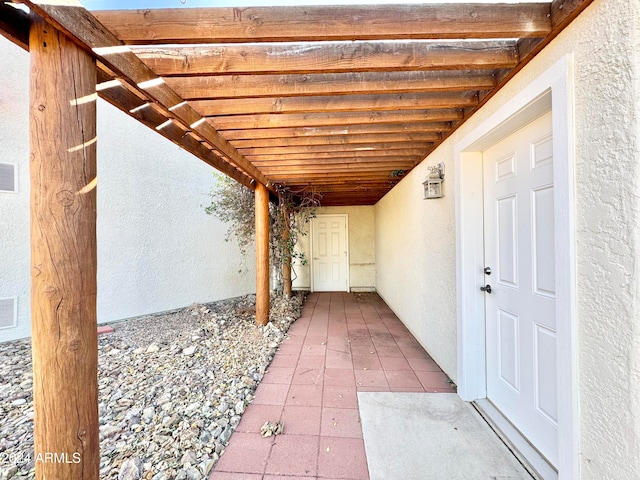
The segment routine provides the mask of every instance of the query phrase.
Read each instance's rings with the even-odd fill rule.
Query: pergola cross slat
[[[519,55],[515,41],[447,42],[404,41],[400,42],[375,42],[289,44],[227,45],[214,47],[148,48],[136,48],[132,51],[158,75],[167,76],[234,74],[242,75],[277,74],[336,73],[400,71],[454,70],[512,68],[518,63]]]
[[[95,12],[96,17],[127,44],[218,43],[327,41],[346,40],[449,39],[480,38],[487,39],[533,37],[544,37],[552,31],[548,3],[518,4],[451,4],[441,3],[414,5],[351,5],[280,7],[250,7],[180,10],[176,9],[107,11]]]
[[[124,45],[90,13],[73,2],[61,5],[44,2],[26,0],[25,3],[34,11],[84,48],[92,52],[95,57],[123,81],[127,82],[131,87],[138,90],[144,96],[172,113],[173,117],[187,128],[196,132],[227,157],[232,164],[264,185],[269,184],[269,180],[237,152],[233,146],[210,125],[192,107]]]

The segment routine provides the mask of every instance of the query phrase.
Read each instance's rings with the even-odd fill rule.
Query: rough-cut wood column
[[[292,257],[287,256],[283,259],[282,268],[283,296],[289,299],[292,295]],[[282,238],[283,244],[288,245],[290,240],[290,215],[287,207],[283,206],[281,210],[283,218],[283,225]],[[289,253],[288,246],[285,251],[285,252]]]
[[[99,462],[96,304],[96,95],[96,65],[91,57],[43,20],[34,18],[30,32],[31,72],[30,77],[31,213],[32,331],[35,415],[34,419],[36,479],[52,480],[98,480]]]
[[[269,193],[267,188],[259,182],[255,192],[255,212],[256,234],[256,325],[266,325],[269,320],[270,299],[269,276]]]

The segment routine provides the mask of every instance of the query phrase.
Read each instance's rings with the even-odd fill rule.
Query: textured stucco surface
[[[455,380],[456,365],[455,228],[455,202],[453,187],[455,180],[451,154],[435,156],[419,165],[397,186],[376,205],[376,255],[377,261],[376,284],[379,293],[441,367]],[[445,162],[444,198],[424,200],[422,183],[429,174],[427,167],[441,161]]]
[[[203,207],[209,200],[207,194],[214,184],[213,169],[149,129],[142,126],[104,102],[100,102],[98,112],[98,284],[98,321],[110,321],[131,316],[177,308],[196,302],[206,302],[256,291],[254,263],[250,257],[246,263],[248,271],[242,274],[238,273],[241,262],[237,244],[224,241],[225,225],[204,213]]]
[[[238,274],[241,261],[236,244],[224,242],[225,225],[204,213],[202,206],[207,204],[213,183],[213,169],[105,102],[98,101],[98,211],[97,226],[98,260],[98,319],[101,323],[240,295],[255,291],[255,270],[251,258],[246,263],[248,270],[245,274]],[[0,330],[0,341],[30,336],[29,213],[29,177],[28,82],[29,58],[27,53],[0,37],[0,159],[19,164],[19,194],[0,194],[0,297],[18,297],[18,327]]]
[[[317,215],[344,214],[348,215],[349,257],[349,287],[351,291],[375,291],[375,210],[373,206],[355,206],[351,207],[321,207],[316,210]],[[299,276],[294,283],[294,288],[301,289],[311,289],[310,265],[299,265],[294,265],[295,273]],[[310,260],[310,235],[300,237],[297,247],[301,252],[305,252],[306,259]]]
[[[640,100],[640,2],[623,0],[597,0],[491,100],[423,162],[428,165],[443,161],[447,164],[446,197],[440,200],[421,200],[421,184],[427,173],[424,165],[419,166],[376,206],[376,285],[379,292],[446,372],[456,378],[456,319],[454,197],[453,158],[455,145],[534,79],[564,56],[571,53],[574,61],[575,147],[575,197],[577,272],[576,292],[580,434],[580,479],[640,479]]]
[[[28,78],[29,58],[20,48],[0,37],[0,162],[16,164],[18,170],[17,181],[17,193],[0,193],[0,298],[17,298],[17,328],[0,329],[0,342],[5,336],[22,337],[30,335],[30,311],[29,304],[30,278],[28,274],[30,262],[29,245],[29,142],[28,113]],[[25,119],[24,123],[15,121],[21,118]]]

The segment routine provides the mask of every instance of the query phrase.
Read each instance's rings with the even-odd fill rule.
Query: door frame
[[[311,219],[310,226],[310,240],[309,238],[311,256],[310,271],[310,282],[311,292],[315,292],[315,277],[313,255],[314,257],[314,233],[313,229],[315,220],[320,217],[343,217],[345,220],[345,233],[346,249],[347,253],[345,261],[346,261],[346,292],[350,292],[350,260],[349,237],[349,221],[348,214],[317,214]]]
[[[506,137],[542,114],[552,110],[554,167],[554,209],[555,221],[557,352],[558,368],[558,428],[559,432],[558,475],[560,480],[579,478],[579,442],[578,363],[576,301],[575,211],[574,172],[575,155],[574,151],[573,58],[569,53],[514,95],[500,108],[455,145],[456,195],[457,317],[458,333],[458,393],[463,400],[472,401],[486,398],[485,306],[483,293],[479,289],[484,280],[483,178],[482,152],[489,146]]]

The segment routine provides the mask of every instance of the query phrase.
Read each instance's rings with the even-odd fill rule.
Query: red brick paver
[[[255,394],[256,398],[247,408],[237,429],[211,476],[210,480],[310,480],[369,480],[369,476],[357,399],[357,391],[430,392],[454,392],[446,376],[377,294],[313,293],[307,298],[301,316],[291,327]],[[262,438],[259,430],[265,421],[279,421],[284,422],[284,433],[276,437]]]

